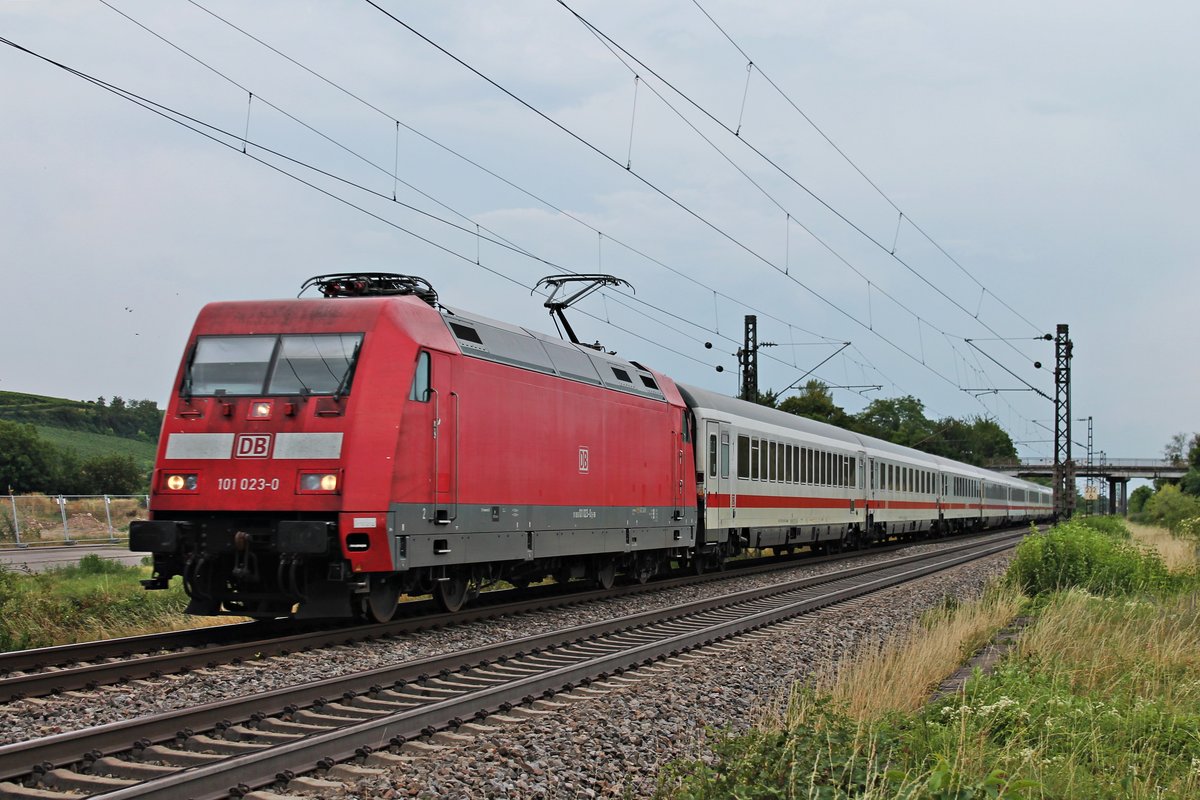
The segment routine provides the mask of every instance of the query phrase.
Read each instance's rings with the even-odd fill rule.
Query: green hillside
[[[140,466],[148,470],[153,463],[157,438],[163,414],[151,400],[126,401],[118,396],[111,399],[99,398],[95,401],[80,401],[0,390],[0,420],[34,426],[43,440],[57,447],[73,451],[82,459],[115,455],[129,455]]]
[[[0,390],[0,420],[116,436],[150,442],[155,440],[161,427],[162,413],[153,401],[145,400],[127,401],[118,395],[108,400],[102,397],[94,401],[79,401]]]
[[[36,428],[41,438],[59,448],[72,450],[82,459],[86,460],[93,457],[115,455],[128,455],[142,468],[147,471],[152,468],[156,451],[156,444],[116,436],[38,425]]]

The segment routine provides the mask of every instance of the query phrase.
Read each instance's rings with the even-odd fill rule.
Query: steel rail
[[[916,555],[799,580],[779,586],[754,589],[625,618],[614,619],[408,663],[325,680],[303,686],[282,689],[248,698],[237,698],[173,712],[0,747],[0,781],[28,775],[32,765],[47,762],[52,766],[76,763],[98,752],[117,752],[178,738],[178,733],[229,725],[228,720],[281,713],[300,705],[312,705],[317,697],[351,697],[369,688],[390,684],[400,688],[435,675],[443,677],[518,656],[567,642],[574,647],[614,632],[642,632],[648,625],[670,619],[672,625],[683,615],[705,614],[817,586],[843,582],[868,573],[902,569],[900,577],[870,581],[868,587],[882,588],[884,580],[895,582],[1006,549],[1019,535],[998,542],[993,536],[983,545],[960,545],[934,553]],[[491,694],[466,702],[466,716],[492,708]],[[825,593],[825,604],[843,599],[843,592],[863,593],[867,589],[858,588]],[[516,697],[523,695],[527,681],[520,681]],[[924,560],[925,567],[907,568]],[[326,705],[322,698],[316,705]]]
[[[216,800],[274,783],[279,775],[301,763],[340,761],[447,724],[448,720],[470,715],[477,710],[496,712],[525,697],[554,691],[599,674],[633,668],[694,648],[766,626],[840,602],[880,590],[1008,549],[1011,542],[980,547],[974,552],[962,554],[880,578],[705,627],[523,678],[379,719],[370,720],[265,750],[186,770],[120,790],[94,795],[95,800],[176,800],[183,794],[196,800]]]
[[[0,671],[25,673],[0,677],[0,699],[18,699],[81,690],[186,671],[195,667],[237,662],[254,658],[409,634],[423,630],[581,604],[649,592],[868,556],[906,547],[912,543],[899,543],[854,553],[806,558],[773,558],[747,559],[728,571],[671,578],[605,590],[597,589],[563,592],[561,585],[532,588],[516,601],[504,596],[509,592],[486,592],[484,603],[452,614],[428,612],[434,607],[430,600],[413,603],[412,615],[388,623],[337,627],[325,625],[297,630],[296,624],[252,622],[43,648],[0,654]],[[73,662],[79,664],[49,670]]]

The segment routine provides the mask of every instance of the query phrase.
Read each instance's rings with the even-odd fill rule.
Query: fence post
[[[70,538],[67,515],[66,504],[66,498],[59,494],[57,501],[60,507],[64,530],[64,544],[71,544],[72,542]]]
[[[19,522],[19,516],[16,503],[15,496],[10,493],[10,500],[12,507],[13,516],[14,532],[17,547],[21,548],[28,546],[21,542]]]
[[[104,501],[106,513],[106,519],[108,528],[110,544],[116,542],[116,539],[112,523],[110,503],[111,503],[111,498],[107,493],[104,497]]]

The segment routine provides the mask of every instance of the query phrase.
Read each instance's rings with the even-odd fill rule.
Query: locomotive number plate
[[[277,491],[280,486],[280,481],[277,477],[272,479],[258,478],[217,478],[217,490],[222,491]]]

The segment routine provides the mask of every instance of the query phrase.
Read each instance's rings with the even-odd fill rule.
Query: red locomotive
[[[642,582],[673,563],[703,569],[747,547],[826,549],[898,534],[939,531],[1050,514],[1048,489],[697,389],[681,389],[668,377],[604,351],[440,306],[429,282],[411,276],[365,273],[311,278],[326,298],[214,303],[202,309],[188,341],[162,431],[151,496],[152,519],[132,523],[130,548],[154,553],[154,573],[146,588],[164,588],[172,576],[182,575],[192,614],[390,619],[401,595],[431,594],[444,608],[455,611],[489,581],[504,580],[519,586],[545,577],[586,578],[606,588],[620,575]]]
[[[146,585],[162,589],[172,575],[182,574],[195,614],[391,617],[400,594],[430,593],[452,611],[485,581],[503,579],[518,585],[546,576],[589,577],[607,587],[620,572],[645,580],[669,557],[685,557],[694,544],[696,513],[690,466],[694,462],[683,400],[670,378],[597,350],[453,310],[437,311],[435,293],[423,279],[366,273],[313,279],[329,299],[210,303],[196,320],[162,432],[152,490],[153,520],[133,524],[130,548],[155,553],[155,577]]]

